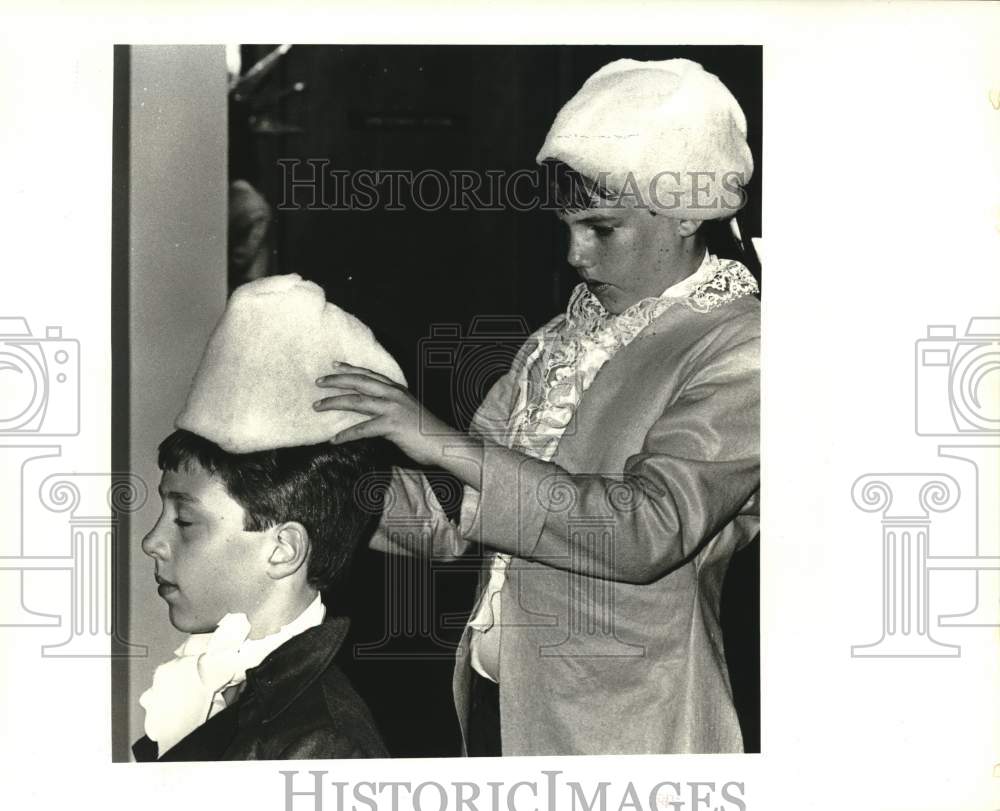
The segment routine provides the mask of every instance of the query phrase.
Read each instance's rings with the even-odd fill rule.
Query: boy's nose
[[[151,531],[144,536],[141,542],[142,551],[148,556],[152,558],[165,559],[167,554],[168,547],[166,543],[162,540],[161,535],[158,531],[159,525],[158,523]]]
[[[590,253],[589,248],[584,239],[580,236],[572,235],[570,238],[567,256],[567,260],[571,267],[578,269],[589,267],[592,263],[589,257]]]

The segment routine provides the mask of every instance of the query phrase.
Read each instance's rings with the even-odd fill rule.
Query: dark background
[[[247,101],[230,101],[230,179],[248,179],[275,209],[285,194],[279,159],[327,159],[335,169],[516,170],[530,168],[557,111],[595,70],[613,59],[691,58],[721,78],[743,107],[756,168],[742,225],[748,236],[760,236],[762,50],[756,46],[294,46]],[[323,286],[329,299],[364,320],[400,364],[418,397],[440,416],[462,427],[525,335],[562,310],[577,277],[566,263],[564,230],[551,212],[424,212],[410,206],[403,211],[275,211],[270,236],[272,273],[297,273]],[[343,665],[371,707],[394,756],[443,756],[459,754],[458,730],[451,699],[452,650],[473,601],[477,563],[448,567],[365,552],[355,567],[352,630]],[[759,573],[757,542],[734,558],[723,596],[725,644],[747,751],[759,751]],[[275,46],[249,45],[241,48],[244,72]],[[427,369],[428,348],[451,350],[454,363]],[[457,334],[467,335],[475,318],[487,337],[458,346]],[[454,488],[442,478],[444,506],[455,510]]]

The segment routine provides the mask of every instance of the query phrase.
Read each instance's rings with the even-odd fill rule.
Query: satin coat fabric
[[[583,397],[551,463],[486,444],[480,501],[473,520],[459,530],[440,510],[422,476],[411,471],[394,470],[392,494],[373,547],[456,557],[476,543],[513,556],[501,597],[500,696],[503,755],[539,755],[740,752],[742,741],[725,663],[719,617],[722,584],[732,553],[755,538],[759,527],[759,301],[747,295],[704,313],[684,306],[672,306],[603,367]],[[529,337],[508,374],[492,387],[472,425],[489,440],[511,415],[534,343]],[[458,649],[453,686],[459,722],[467,739],[470,671],[468,627]],[[484,588],[489,571],[488,557],[479,584]]]

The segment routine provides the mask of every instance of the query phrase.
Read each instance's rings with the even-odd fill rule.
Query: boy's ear
[[[308,559],[310,544],[308,532],[304,526],[297,522],[287,522],[276,527],[276,532],[273,546],[268,559],[268,576],[276,580],[292,575],[305,565]]]
[[[685,237],[689,237],[695,234],[703,222],[701,220],[683,219],[678,221],[677,230],[680,236]]]

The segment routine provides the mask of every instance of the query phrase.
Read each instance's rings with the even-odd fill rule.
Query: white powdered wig
[[[328,301],[320,287],[294,274],[265,278],[237,287],[209,340],[184,407],[174,425],[200,435],[232,453],[247,453],[261,450],[316,444],[330,439],[335,434],[370,417],[346,410],[316,412],[312,403],[335,392],[318,388],[315,379],[333,371],[335,360],[370,369],[406,386],[406,381],[398,365],[361,321]]]
[[[560,110],[536,158],[539,163],[547,159],[560,160],[579,173],[629,197],[637,198],[645,206],[677,218],[716,219],[734,215],[746,203],[743,188],[753,175],[753,159],[747,142],[746,117],[733,95],[718,78],[690,60],[639,61],[621,58],[597,70]]]

